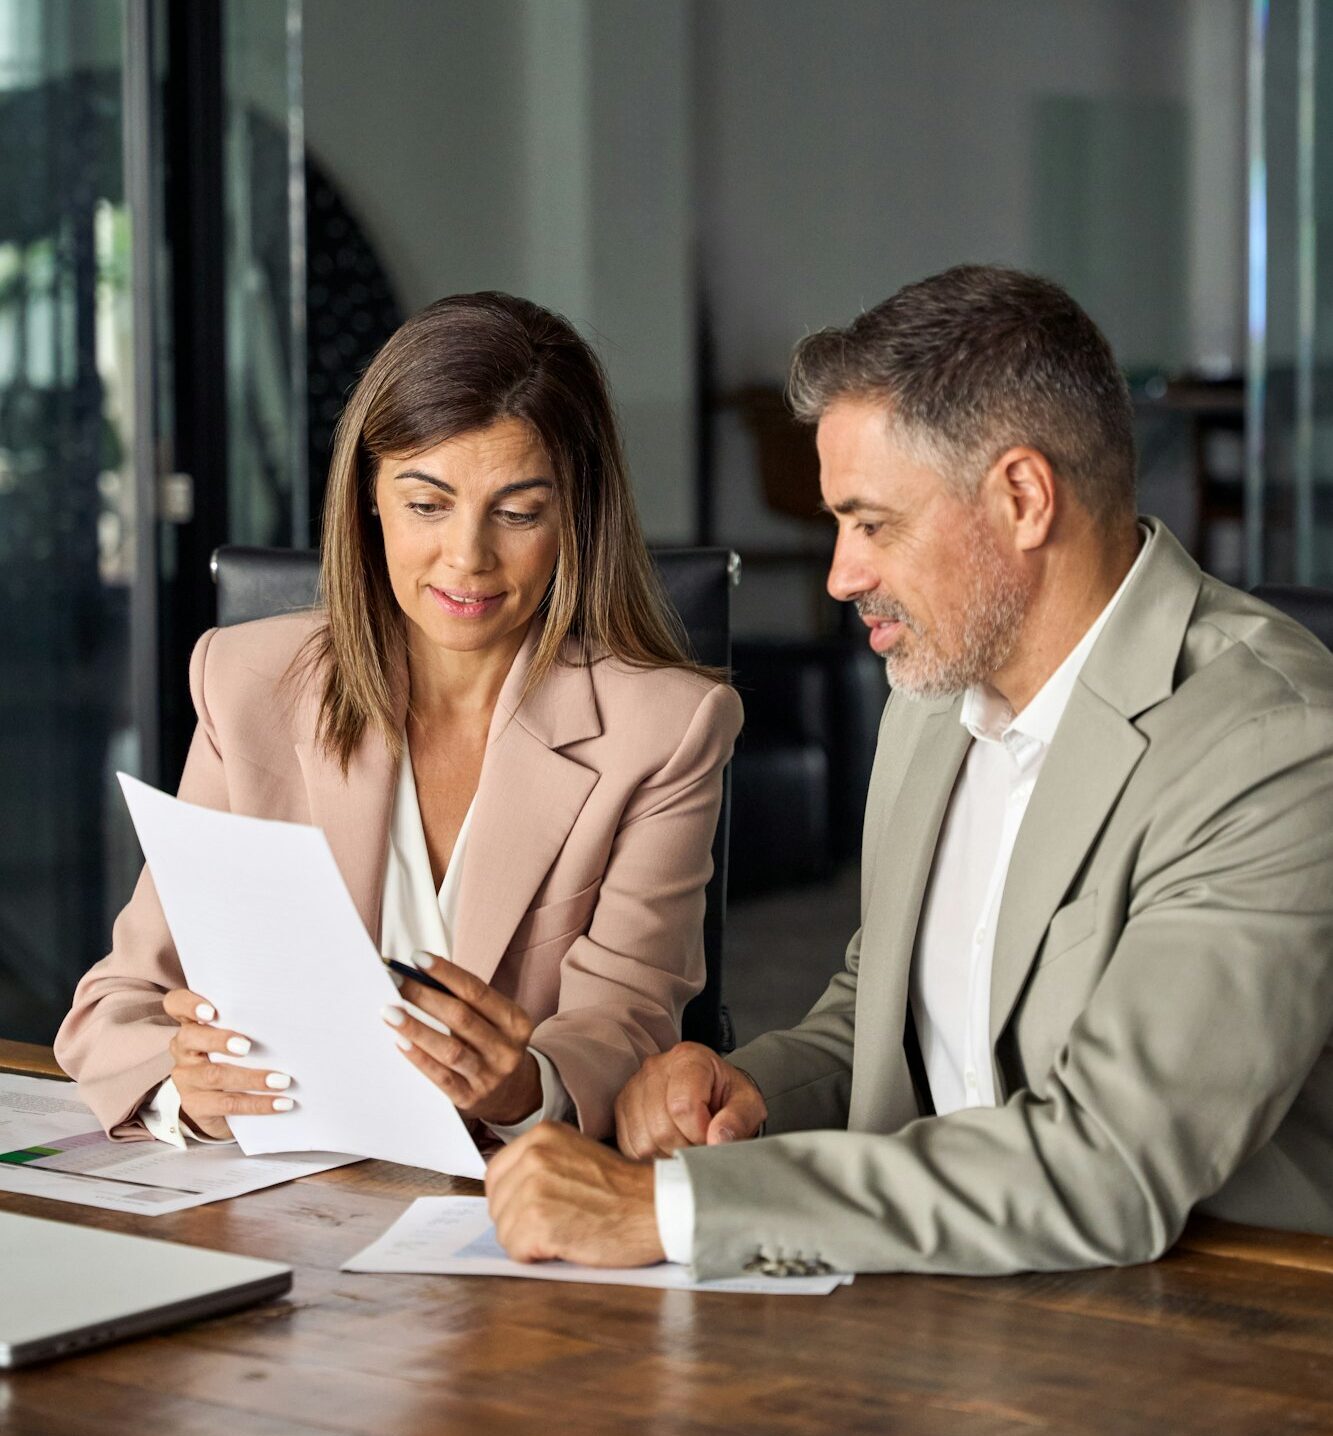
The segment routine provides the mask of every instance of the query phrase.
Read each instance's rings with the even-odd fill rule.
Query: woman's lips
[[[442,610],[450,616],[465,619],[479,618],[494,610],[503,600],[504,594],[475,594],[454,590],[447,591],[428,585],[430,594]]]

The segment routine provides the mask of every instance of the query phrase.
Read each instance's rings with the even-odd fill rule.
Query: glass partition
[[[1328,181],[1328,164],[1333,155],[1333,6],[1326,0],[1252,0],[1250,21],[1249,172],[1249,345],[1246,477],[1247,575],[1249,582],[1333,583],[1333,186]]]
[[[214,612],[206,558],[216,543],[307,544],[304,169],[300,76],[301,0],[224,0],[217,8],[146,0],[0,0],[0,505],[0,1038],[50,1041],[79,976],[108,949],[112,920],[131,892],[142,861],[114,775],[120,769],[172,789],[191,724],[185,657]],[[167,145],[167,112],[191,145]],[[199,404],[199,395],[226,393],[226,404]]]
[[[4,1036],[48,1038],[68,999],[69,976],[96,957],[139,858],[113,778],[117,768],[139,771],[142,736],[133,709],[131,633],[136,574],[155,559],[136,542],[134,338],[131,275],[132,244],[122,147],[124,6],[117,0],[0,0],[0,318],[0,824],[0,997]]]
[[[228,542],[302,548],[310,543],[309,495],[306,479],[305,169],[301,75],[301,0],[227,0],[223,13],[224,172],[228,444]]]

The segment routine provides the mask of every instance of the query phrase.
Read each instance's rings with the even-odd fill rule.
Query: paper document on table
[[[40,1197],[116,1211],[160,1215],[240,1195],[360,1160],[337,1153],[284,1154],[265,1158],[244,1156],[233,1146],[195,1146],[185,1151],[158,1141],[110,1141],[71,1083],[0,1073],[0,1191]]]
[[[232,1117],[230,1126],[245,1153],[331,1149],[479,1179],[485,1163],[456,1109],[444,1094],[400,1054],[379,1012],[399,997],[356,910],[322,831],[310,826],[247,817],[190,805],[119,773],[138,836],[190,987],[216,1005],[221,1025],[249,1036],[254,1045],[243,1065],[274,1069],[291,1075],[295,1110],[281,1115]]]
[[[666,1263],[644,1268],[606,1269],[580,1266],[561,1262],[521,1263],[511,1260],[499,1246],[484,1198],[452,1197],[420,1197],[384,1235],[343,1265],[343,1271],[497,1276],[596,1284],[637,1286],[707,1292],[825,1295],[854,1279],[848,1274],[802,1277],[774,1277],[751,1275],[706,1282],[693,1282],[684,1266]]]

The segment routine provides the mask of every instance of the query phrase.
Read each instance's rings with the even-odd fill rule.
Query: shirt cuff
[[[695,1201],[687,1165],[675,1157],[654,1162],[654,1199],[659,1238],[667,1261],[685,1266],[691,1265],[693,1256],[695,1219]]]
[[[545,1055],[530,1046],[529,1051],[536,1061],[539,1069],[543,1099],[541,1105],[519,1123],[508,1125],[486,1123],[487,1128],[506,1143],[514,1140],[531,1130],[543,1121],[563,1121],[571,1115],[573,1107],[569,1094],[555,1066]]]
[[[168,1078],[156,1090],[150,1099],[141,1105],[138,1114],[148,1132],[155,1138],[183,1150],[190,1144],[215,1145],[234,1145],[235,1138],[213,1138],[197,1133],[189,1127],[181,1114],[181,1098],[172,1078]]]

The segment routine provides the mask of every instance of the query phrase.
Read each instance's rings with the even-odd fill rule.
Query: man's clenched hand
[[[686,1042],[661,1055],[650,1057],[622,1091],[616,1103],[617,1139],[622,1153],[636,1160],[668,1155],[686,1146],[713,1145],[755,1137],[768,1115],[760,1090],[749,1076],[700,1044]]]

